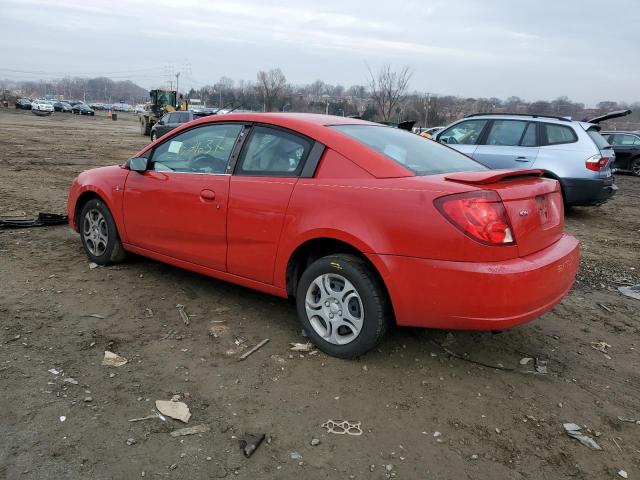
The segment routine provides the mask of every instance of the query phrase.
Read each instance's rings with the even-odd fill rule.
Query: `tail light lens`
[[[515,241],[512,228],[502,201],[496,192],[485,190],[456,194],[438,198],[434,202],[436,207],[446,219],[468,236],[481,243],[494,246],[499,245],[514,245]]]
[[[585,164],[586,168],[593,171],[598,172],[607,166],[609,162],[609,157],[604,157],[598,154],[596,154],[586,160]]]

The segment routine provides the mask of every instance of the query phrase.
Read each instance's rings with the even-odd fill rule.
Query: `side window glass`
[[[178,123],[185,123],[189,122],[189,114],[186,112],[178,113],[179,117]]]
[[[638,138],[633,135],[629,135],[625,134],[626,135],[619,135],[617,136],[622,137],[620,142],[619,143],[620,145],[627,146],[637,145]]]
[[[527,126],[527,122],[523,121],[505,120],[495,120],[487,137],[486,145],[503,146],[518,146]]]
[[[160,120],[165,124],[169,123],[170,114],[165,114]]]
[[[226,173],[227,165],[237,139],[243,127],[241,124],[222,124],[218,125],[207,125],[188,130],[162,143],[155,148],[151,158],[152,170],[157,171],[189,173],[202,173],[219,174]]]
[[[304,161],[310,149],[310,142],[301,137],[281,130],[258,126],[253,128],[247,143],[244,147],[237,174],[241,175],[262,176],[278,176],[293,177],[299,175]]]
[[[560,125],[550,124],[545,124],[547,137],[547,144],[550,145],[570,143],[577,141],[576,133],[569,127],[564,126]]]
[[[536,123],[529,123],[520,143],[521,146],[530,147],[534,147],[538,146],[536,133],[537,127]]]
[[[475,144],[478,140],[483,129],[487,122],[486,120],[468,120],[455,125],[444,131],[438,138],[441,143],[452,144]]]
[[[635,136],[634,138],[634,142],[633,145],[636,146],[640,146],[640,137]]]

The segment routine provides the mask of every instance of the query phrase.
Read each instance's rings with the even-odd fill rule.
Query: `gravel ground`
[[[343,361],[317,354],[290,352],[289,342],[303,342],[293,306],[286,301],[138,257],[116,267],[90,269],[77,234],[66,226],[0,232],[0,453],[0,479],[129,479],[142,477],[184,479],[234,478],[375,479],[616,479],[624,469],[630,479],[640,478],[640,424],[622,421],[618,417],[640,420],[640,301],[620,295],[618,286],[640,282],[640,178],[618,175],[619,192],[614,200],[599,208],[577,208],[568,213],[566,228],[582,242],[582,263],[576,286],[557,308],[534,322],[500,334],[395,329],[377,350],[356,361]],[[29,112],[0,109],[0,215],[15,215],[65,211],[67,188],[75,175],[86,168],[122,162],[148,140],[139,135],[134,116],[120,115],[119,121],[62,114],[40,119]],[[155,400],[168,400],[178,394],[193,414],[187,425],[172,419],[127,420],[152,414]],[[320,426],[329,419],[361,422],[361,436],[329,434]],[[578,423],[603,449],[597,452],[566,436],[562,423]],[[245,433],[264,433],[268,438],[250,459],[242,456],[237,439]],[[129,363],[117,368],[100,365],[106,349],[125,356]],[[172,438],[172,430],[206,423],[209,432]],[[240,354],[267,337],[271,341],[244,361],[237,360]],[[190,320],[187,326],[177,313],[176,304],[183,304]],[[547,363],[548,374],[537,373],[535,361]]]

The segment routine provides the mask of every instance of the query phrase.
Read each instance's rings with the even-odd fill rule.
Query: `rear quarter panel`
[[[284,285],[288,260],[297,247],[306,241],[316,238],[330,238],[340,240],[350,244],[365,254],[394,255],[444,260],[469,261],[497,261],[510,259],[518,257],[517,247],[512,246],[496,247],[486,246],[474,241],[463,234],[446,220],[435,208],[433,201],[440,196],[477,189],[466,185],[445,181],[443,175],[386,179],[378,179],[365,175],[355,178],[336,178],[338,173],[334,172],[336,176],[321,174],[316,178],[300,179],[294,189],[284,223],[276,265],[275,283],[279,286]],[[350,162],[343,158],[341,162]]]

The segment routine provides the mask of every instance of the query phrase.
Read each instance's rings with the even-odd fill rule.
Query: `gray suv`
[[[565,205],[572,206],[601,205],[617,192],[610,167],[615,159],[615,151],[599,133],[600,127],[595,124],[575,121],[562,117],[516,114],[475,114],[453,123],[436,135],[434,140],[448,145],[493,169],[511,169],[534,168],[544,170],[547,177],[556,179],[560,182]]]

